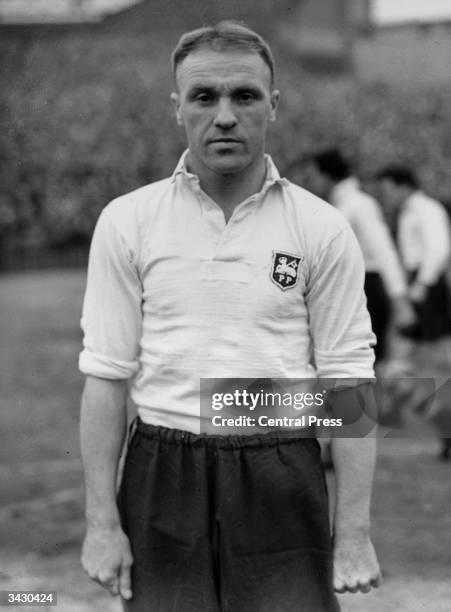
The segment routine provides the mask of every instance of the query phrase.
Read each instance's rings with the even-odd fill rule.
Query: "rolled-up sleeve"
[[[84,334],[83,349],[79,358],[79,369],[85,374],[108,379],[129,379],[139,370],[139,346],[142,322],[142,289],[132,246],[128,243],[117,222],[113,222],[108,206],[99,217],[93,237],[90,251],[86,291],[84,299],[81,326]]]
[[[326,378],[374,378],[374,354],[373,347],[376,339],[372,331],[364,291],[364,268],[362,255],[356,239],[349,226],[344,226],[321,252],[313,266],[307,289],[306,298],[309,316],[315,368],[318,376]]]

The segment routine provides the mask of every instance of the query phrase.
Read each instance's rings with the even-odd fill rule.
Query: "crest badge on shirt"
[[[304,258],[300,256],[285,252],[279,251],[273,251],[273,256],[271,272],[271,279],[280,289],[284,291],[297,285],[300,265]]]

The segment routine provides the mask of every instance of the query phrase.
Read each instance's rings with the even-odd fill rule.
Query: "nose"
[[[234,113],[230,99],[220,99],[218,106],[216,115],[214,119],[214,125],[219,128],[224,129],[224,130],[233,128],[236,125],[237,121],[236,117]]]

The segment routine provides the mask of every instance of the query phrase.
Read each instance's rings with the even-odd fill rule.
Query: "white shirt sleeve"
[[[372,331],[364,291],[364,268],[362,256],[358,243],[350,227],[346,225],[322,251],[314,265],[308,284],[306,299],[309,315],[315,367],[318,376],[326,378],[374,378],[374,352],[372,348],[376,339]]]
[[[354,208],[351,224],[362,246],[370,260],[376,263],[377,269],[382,278],[388,294],[393,299],[407,294],[407,288],[404,273],[395,246],[377,203],[367,197],[361,199],[359,207]]]
[[[83,348],[79,360],[79,368],[85,374],[108,379],[127,379],[133,376],[139,369],[138,355],[142,321],[141,305],[142,301],[142,287],[134,260],[134,254],[120,230],[112,220],[107,207],[100,216],[94,233],[90,252],[86,292],[84,300],[81,324],[84,335]]]

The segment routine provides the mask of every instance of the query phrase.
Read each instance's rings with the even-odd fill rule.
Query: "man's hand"
[[[349,592],[354,593],[360,592],[365,593],[369,592],[372,588],[376,588],[380,586],[382,579],[379,565],[375,551],[369,536],[351,536],[348,538],[341,538],[334,542],[334,590],[339,593]]]
[[[408,299],[404,297],[400,297],[392,300],[393,319],[393,323],[396,328],[406,328],[415,324],[416,320],[415,312]]]
[[[416,282],[414,282],[409,289],[409,297],[411,301],[415,303],[419,303],[423,302],[426,298],[428,289],[426,285]]]
[[[118,526],[113,528],[106,527],[88,527],[82,551],[81,560],[82,565],[89,577],[103,586],[113,595],[120,595],[127,600],[132,598],[131,581],[131,568],[133,560],[128,539],[121,528]]]

